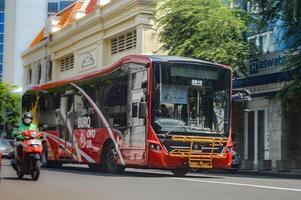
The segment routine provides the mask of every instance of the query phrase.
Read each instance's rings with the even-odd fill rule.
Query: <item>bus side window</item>
[[[134,118],[138,118],[138,104],[139,103],[135,102],[133,103],[132,104],[132,117]]]
[[[54,107],[54,102],[55,102],[53,98],[53,93],[42,93],[40,94],[39,105],[39,122],[38,126],[41,127],[46,125],[47,126],[47,130],[55,130],[56,128],[56,115]]]
[[[78,92],[75,96],[74,102],[75,108],[74,106],[75,114],[75,128],[79,128],[77,129],[84,128],[98,128],[102,127],[101,120],[98,116],[96,112],[91,104],[86,98],[85,96],[79,93]],[[89,123],[87,124],[82,124],[82,121],[86,121],[88,118]],[[95,100],[93,99],[92,99],[93,101]]]

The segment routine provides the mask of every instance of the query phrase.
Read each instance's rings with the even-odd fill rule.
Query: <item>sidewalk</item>
[[[231,174],[244,175],[263,176],[277,177],[282,178],[301,179],[301,170],[297,170],[289,172],[268,171],[249,170],[243,170],[239,169],[237,170],[232,169],[228,170],[208,170],[207,173],[212,174],[214,173],[219,174]]]

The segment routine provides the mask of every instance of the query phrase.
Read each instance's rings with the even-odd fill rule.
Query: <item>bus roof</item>
[[[57,87],[66,85],[71,83],[75,83],[86,79],[96,78],[96,77],[108,74],[120,68],[123,64],[132,63],[143,64],[147,65],[151,63],[152,62],[191,62],[210,65],[230,69],[230,67],[224,65],[216,64],[209,62],[201,60],[199,60],[191,58],[176,56],[150,55],[152,56],[144,55],[129,55],[122,58],[111,65],[101,68],[89,73],[72,77],[62,80],[56,81],[52,81],[44,84],[38,85],[31,85],[29,89],[30,90],[34,91],[45,90]]]

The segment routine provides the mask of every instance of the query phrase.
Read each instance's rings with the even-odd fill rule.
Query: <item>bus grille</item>
[[[173,157],[187,158],[189,162],[189,168],[212,168],[212,158],[225,158],[226,156],[224,149],[227,143],[228,139],[219,137],[211,137],[189,136],[178,136],[174,135],[172,138],[172,142],[177,142],[189,144],[186,147],[184,146],[177,148],[177,146],[172,146],[171,150],[169,151],[169,155]]]

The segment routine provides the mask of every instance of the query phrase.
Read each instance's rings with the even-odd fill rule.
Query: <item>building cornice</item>
[[[65,27],[52,35],[52,41],[48,43],[54,53],[55,52],[61,49],[72,45],[78,41],[80,41],[94,34],[103,32],[108,29],[133,18],[135,21],[132,27],[134,27],[143,23],[143,20],[135,20],[134,18],[139,15],[144,14],[148,15],[152,15],[153,11],[149,5],[153,5],[152,0],[125,0],[123,1],[112,1],[106,5],[100,6],[96,6],[93,12],[86,16],[78,20],[76,20],[71,24]],[[112,33],[108,35],[104,35],[104,38],[108,38],[116,33]],[[120,33],[123,30],[119,30]],[[123,13],[121,14],[116,14],[117,13]]]
[[[21,53],[21,57],[23,58],[32,53],[38,51],[43,48],[47,47],[48,39],[49,38],[46,38],[39,43],[35,45],[30,47],[23,52]]]

